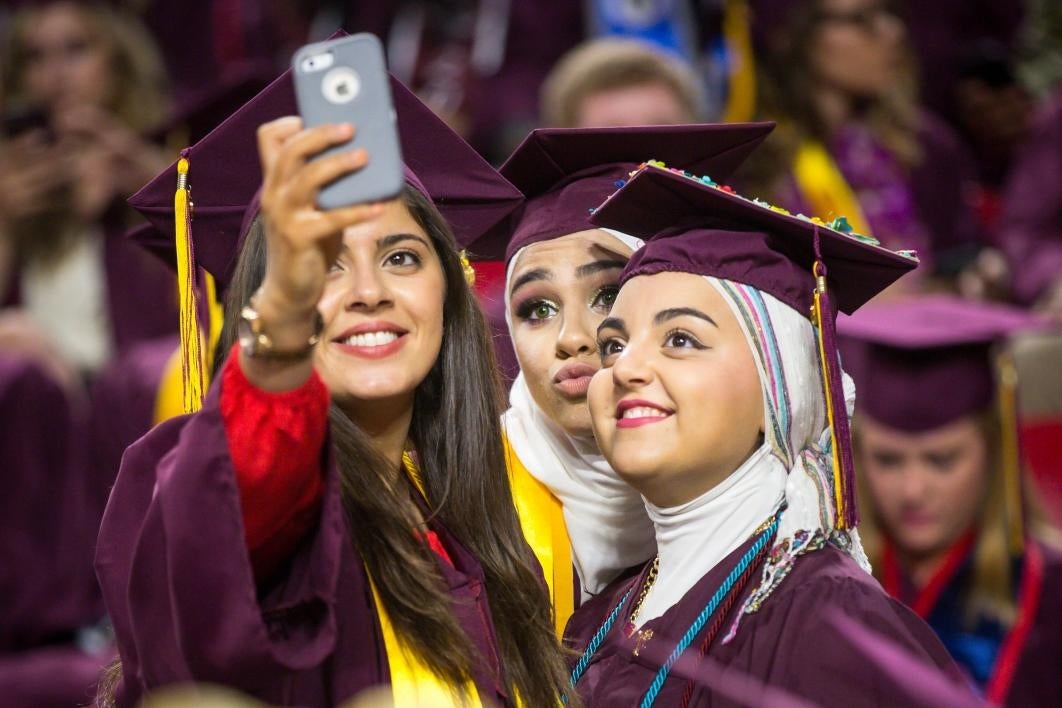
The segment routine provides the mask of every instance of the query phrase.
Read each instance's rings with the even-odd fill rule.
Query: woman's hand
[[[286,117],[260,126],[258,133],[259,150],[264,175],[261,206],[267,244],[267,266],[261,296],[291,314],[311,314],[322,294],[327,273],[339,254],[344,229],[377,216],[382,210],[381,205],[358,205],[326,211],[319,210],[316,204],[317,192],[327,184],[366,165],[369,158],[363,149],[349,151],[311,162],[313,156],[334,145],[348,141],[354,132],[349,124],[322,126],[304,130],[298,117]]]
[[[258,144],[263,173],[261,212],[267,246],[265,278],[254,303],[264,329],[279,352],[300,350],[315,332],[318,302],[323,292],[327,276],[341,249],[343,230],[379,215],[383,208],[380,204],[360,205],[321,211],[316,205],[317,195],[322,187],[345,175],[363,168],[369,158],[363,149],[348,151],[316,160],[311,158],[329,147],[349,141],[354,129],[349,124],[329,125],[304,130],[299,117],[285,117],[263,125],[258,129]],[[241,359],[242,368],[252,382],[268,390],[286,390],[302,384],[310,374],[311,361],[287,363],[255,360],[244,355]]]
[[[0,164],[4,165],[0,172],[0,228],[6,223],[33,216],[56,208],[62,204],[61,190],[71,182],[71,161],[66,154],[48,141],[43,131],[30,131],[0,145]]]
[[[125,199],[170,165],[174,156],[143,138],[113,114],[95,106],[81,105],[61,112],[53,118],[53,127],[64,150],[73,160],[73,172],[75,176],[74,209],[84,221],[95,221],[117,199]]]

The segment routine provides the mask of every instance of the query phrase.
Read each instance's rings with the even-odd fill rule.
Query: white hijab
[[[831,542],[849,553],[867,573],[871,569],[856,532],[834,530],[833,471],[816,335],[808,318],[772,296],[745,285],[708,276],[707,281],[722,295],[738,322],[754,357],[762,387],[765,416],[764,443],[733,474],[706,494],[677,508],[662,509],[646,503],[655,524],[660,551],[660,570],[653,588],[643,603],[639,623],[658,616],[680,600],[711,568],[744,542],[784,503],[776,536],[760,582],[737,617],[756,610],[788,573],[797,557]],[[845,399],[850,416],[856,394],[850,377],[844,374]],[[728,638],[737,630],[735,621]]]
[[[656,550],[653,529],[640,495],[619,478],[601,454],[594,437],[571,437],[534,402],[522,371],[513,383],[510,393],[510,408],[502,415],[502,424],[509,442],[522,464],[561,501],[571,545],[573,563],[581,584],[583,600],[599,592],[623,570],[653,557]],[[511,335],[513,330],[510,308],[510,288],[514,266],[522,252],[522,248],[508,263],[504,296],[506,321]],[[633,251],[645,244],[642,240],[609,229],[603,229]]]

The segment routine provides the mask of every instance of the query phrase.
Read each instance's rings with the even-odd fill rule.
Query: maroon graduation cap
[[[938,295],[872,305],[838,322],[838,334],[845,345],[856,344],[858,364],[852,372],[857,382],[859,410],[883,425],[910,433],[928,432],[990,407],[996,399],[996,368],[993,354],[995,345],[1019,331],[1037,327],[1043,320],[1020,309],[1003,305],[977,302],[946,295]]]
[[[256,129],[265,122],[297,112],[293,83],[289,69],[183,154],[188,161],[188,184],[193,204],[190,228],[196,264],[209,271],[223,288],[230,278],[246,225],[245,214],[254,202],[262,180],[257,147]],[[523,195],[396,79],[392,78],[391,87],[408,183],[424,193],[448,220],[460,245],[478,254],[481,242],[497,239],[506,226],[503,219],[521,203]],[[130,235],[150,250],[163,252],[171,263],[174,258],[174,192],[177,182],[176,162],[130,198],[128,202],[148,219],[154,229],[137,229]]]
[[[630,173],[649,158],[664,160],[676,167],[700,173],[707,173],[720,180],[729,176],[774,127],[773,123],[707,124],[598,128],[538,129],[531,132],[500,168],[501,174],[522,191],[527,200],[504,250],[506,261],[522,248],[533,243],[593,228],[589,218],[591,209],[624,182]]]
[[[793,215],[783,209],[738,195],[725,185],[653,162],[643,167],[592,213],[590,221],[597,226],[619,230],[648,240],[645,246],[634,254],[621,275],[620,284],[634,277],[672,271],[711,276],[751,286],[772,295],[811,320],[820,342],[822,377],[833,444],[834,473],[838,482],[836,497],[838,529],[853,528],[856,522],[854,468],[835,332],[835,305],[850,313],[917,265],[917,259],[881,247],[873,239],[852,233],[843,217],[828,225],[817,219]]]
[[[183,153],[180,159],[131,197],[128,202],[148,219],[150,226],[137,229],[130,235],[152,251],[162,251],[167,260],[175,263],[178,274],[184,411],[197,411],[206,390],[206,367],[220,322],[220,315],[203,316],[214,307],[213,287],[223,289],[231,277],[240,245],[255,210],[262,177],[257,147],[257,128],[264,123],[297,112],[293,81],[289,69]],[[449,222],[460,245],[475,251],[479,243],[507,225],[504,218],[521,203],[524,196],[394,77],[390,85],[405,162],[406,182],[429,198]],[[198,293],[205,292],[207,308],[203,308]],[[199,267],[214,277],[201,277]]]
[[[743,198],[724,185],[659,166],[647,165],[595,210],[590,220],[598,226],[613,228],[644,239],[652,239],[652,248],[641,249],[627,266],[623,278],[671,269],[699,273],[743,283],[769,293],[805,315],[810,312],[816,280],[813,270],[817,259],[826,266],[828,288],[841,311],[852,312],[918,264],[915,258],[885,249],[871,238],[852,233],[842,218],[834,221],[835,229],[817,219],[798,216],[764,202]]]

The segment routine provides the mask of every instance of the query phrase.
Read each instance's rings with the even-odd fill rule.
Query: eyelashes
[[[708,347],[699,341],[693,334],[681,329],[673,329],[666,334],[664,340],[664,346],[670,348],[703,350]]]
[[[551,319],[561,312],[563,306],[552,300],[541,297],[533,297],[518,304],[514,309],[515,314],[520,320],[535,323],[543,322]],[[605,286],[596,290],[588,305],[593,309],[607,313],[611,310],[618,293],[618,288],[615,284]]]
[[[406,268],[417,267],[423,264],[423,259],[421,255],[415,251],[408,249],[402,249],[388,254],[381,263],[381,267],[388,268]],[[342,260],[342,258],[339,258],[329,266],[329,272],[337,272],[347,269]]]
[[[545,299],[539,298],[532,298],[518,305],[516,309],[516,314],[519,319],[533,323],[545,321],[556,315],[559,311],[557,305]]]

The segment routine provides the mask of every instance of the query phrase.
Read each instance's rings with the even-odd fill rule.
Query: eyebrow
[[[621,269],[626,266],[626,261],[620,260],[607,260],[603,259],[581,265],[576,270],[576,276],[579,278],[584,278],[606,270]]]
[[[613,329],[624,333],[627,331],[625,323],[621,318],[611,317],[606,317],[601,323],[597,329],[598,334],[607,329]]]
[[[717,323],[708,315],[694,308],[683,307],[681,308],[671,308],[660,311],[653,318],[654,325],[660,325],[667,321],[678,317],[687,316],[691,316],[706,321],[714,326],[718,327]]]
[[[544,268],[536,268],[525,273],[516,278],[511,288],[510,293],[514,292],[526,284],[539,280],[552,280],[553,277],[552,272]]]
[[[407,240],[412,240],[420,242],[425,246],[431,247],[424,238],[418,235],[410,233],[399,233],[386,236],[377,241],[377,248],[382,249],[387,248]]]

